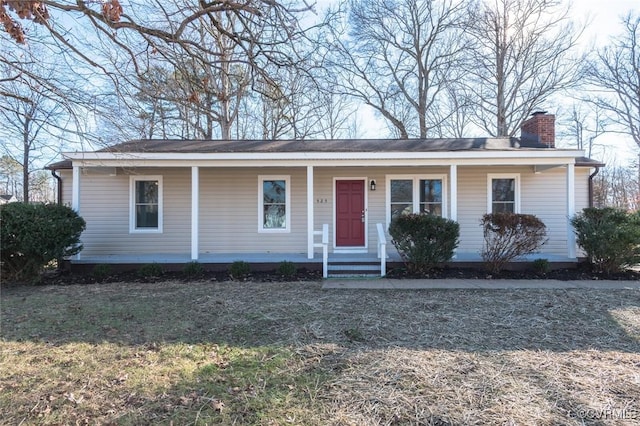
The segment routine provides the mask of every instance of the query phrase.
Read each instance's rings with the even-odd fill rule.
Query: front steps
[[[380,260],[369,256],[368,258],[336,257],[330,256],[328,262],[328,278],[379,278],[381,275],[381,267]]]

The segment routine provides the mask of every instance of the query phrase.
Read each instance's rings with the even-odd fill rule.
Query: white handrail
[[[381,275],[382,277],[386,276],[386,242],[387,244],[384,228],[382,223],[377,223],[377,238],[378,236],[377,253],[379,259],[380,257],[381,267]]]
[[[329,231],[329,224],[322,224],[322,231],[313,231],[314,236],[317,235],[322,235],[321,243],[314,243],[314,247],[321,247],[323,255],[323,278],[328,278],[328,253]]]

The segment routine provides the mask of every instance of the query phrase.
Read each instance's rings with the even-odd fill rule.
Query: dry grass
[[[640,420],[640,292],[635,290],[432,290],[406,291],[322,290],[320,283],[188,283],[167,282],[3,289],[0,357],[0,423],[15,424],[101,423],[106,424],[307,424],[362,425],[419,424],[477,424],[602,425],[637,424]]]

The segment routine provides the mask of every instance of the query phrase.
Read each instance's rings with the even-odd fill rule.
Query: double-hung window
[[[162,176],[131,176],[130,183],[131,202],[130,203],[130,232],[162,232]]]
[[[488,196],[488,213],[494,213],[505,212],[520,213],[520,199],[519,174],[488,174],[488,186],[487,190]]]
[[[445,184],[445,175],[429,175],[427,176],[387,176],[387,196],[388,204],[387,216],[388,222],[401,215],[413,213],[426,213],[441,216],[446,216]]]
[[[290,199],[290,176],[259,176],[259,203],[258,207],[259,215],[259,232],[290,232],[290,227],[291,208]]]

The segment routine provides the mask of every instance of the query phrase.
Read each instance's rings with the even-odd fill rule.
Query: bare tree
[[[39,87],[32,88],[25,86],[20,87],[18,79],[14,85],[14,97],[8,97],[4,103],[4,108],[0,110],[0,120],[2,127],[0,134],[6,141],[3,147],[5,154],[20,164],[22,171],[22,187],[23,191],[22,198],[23,202],[30,202],[30,178],[34,161],[38,160],[41,156],[46,155],[47,146],[45,142],[48,124],[57,120],[62,110],[59,105],[51,102],[39,93]]]
[[[33,174],[30,178],[30,187],[29,191],[30,195],[30,201],[33,202],[44,203],[51,202],[55,200],[54,188],[51,176],[46,170],[38,170],[33,172]]]
[[[446,117],[429,113],[443,108],[442,98],[446,89],[460,80],[460,65],[467,47],[461,31],[465,24],[463,2],[451,0],[401,0],[397,1],[379,0],[353,0],[348,3],[348,13],[342,9],[330,14],[329,19],[334,21],[324,43],[327,63],[337,74],[334,90],[336,94],[353,97],[370,106],[387,121],[399,138],[407,138],[411,136],[425,137]]]
[[[325,139],[334,139],[348,137],[348,135],[356,136],[357,132],[353,130],[355,125],[357,127],[355,120],[355,115],[356,111],[349,99],[343,96],[336,95],[329,90],[323,90],[319,93],[319,97],[317,100],[321,113],[320,135]]]
[[[151,56],[162,56],[164,52],[181,51],[188,56],[212,57],[224,60],[225,53],[212,43],[202,43],[201,34],[198,29],[205,19],[218,35],[222,35],[244,55],[235,60],[248,66],[255,81],[270,82],[270,76],[265,70],[268,64],[283,66],[295,65],[299,59],[289,46],[305,34],[299,23],[299,17],[311,10],[311,5],[305,0],[219,0],[194,2],[183,0],[151,0],[139,3],[130,3],[123,9],[118,0],[92,1],[49,1],[45,2],[3,0],[0,4],[0,23],[4,25],[7,34],[17,42],[22,43],[29,41],[23,26],[35,24],[46,29],[51,38],[69,53],[109,75],[113,75],[113,70],[108,69],[103,62],[93,56],[97,45],[106,44],[112,51],[117,48],[117,53],[138,75],[145,72],[145,64]],[[95,33],[87,38],[85,28],[64,26],[70,21],[51,18],[62,14],[81,18],[82,22],[94,29]],[[225,23],[232,19],[235,23],[231,28]]]
[[[22,189],[21,191],[22,183],[22,168],[21,163],[4,153],[0,158],[0,190],[5,194],[14,195],[20,200],[22,196]]]
[[[10,51],[3,49],[0,53],[0,97],[3,106],[0,110],[0,136],[3,140],[2,153],[20,164],[22,173],[22,200],[29,203],[30,180],[31,174],[58,153],[60,148],[68,141],[74,139],[79,134],[84,134],[88,115],[83,105],[86,100],[83,92],[76,87],[79,81],[65,75],[66,68],[55,61],[49,62],[44,60],[44,51],[36,48],[17,48]]]
[[[180,49],[162,52],[162,60],[172,68],[171,84],[164,87],[170,90],[160,90],[162,96],[174,103],[179,110],[183,112],[182,118],[191,130],[184,136],[197,139],[212,139],[216,136],[226,140],[231,139],[232,126],[237,117],[241,100],[250,87],[251,81],[250,67],[245,63],[245,53],[227,34],[233,33],[238,25],[238,16],[228,13],[217,12],[214,16],[217,25],[212,26],[211,16],[199,20],[197,30],[201,45],[209,45],[209,50],[214,51],[215,55],[205,52],[193,54]],[[146,95],[154,97],[154,91]],[[225,31],[220,31],[221,26]]]
[[[566,131],[557,132],[559,137],[565,139],[579,150],[584,150],[588,158],[594,156],[594,148],[599,147],[596,143],[596,139],[605,133],[607,122],[601,108],[582,103],[584,104],[572,104],[570,111],[561,112],[561,120],[565,125]]]
[[[624,30],[623,34],[614,39],[612,43],[596,53],[595,59],[587,63],[585,73],[588,82],[594,85],[599,91],[599,95],[590,100],[600,108],[610,114],[610,120],[618,126],[617,131],[630,136],[640,149],[640,15],[628,14],[624,20]]]
[[[616,128],[609,130],[622,134],[630,136],[640,149],[640,14],[629,13],[623,20],[624,30],[622,34],[615,38],[611,44],[598,51],[594,60],[588,62],[585,71],[586,80],[597,88],[597,95],[589,100],[594,104],[609,114],[609,119]],[[638,158],[637,193],[637,203],[640,204],[640,154]]]
[[[636,164],[630,164],[626,166],[620,166],[616,165],[609,167],[603,168],[594,180],[594,204],[598,207],[614,207],[626,210],[632,211],[640,209],[640,192],[638,182],[638,172]]]
[[[472,25],[467,33],[473,42],[473,48],[469,50],[471,60],[467,72],[470,77],[468,86],[478,104],[474,107],[476,123],[494,136],[502,137],[515,135],[523,121],[534,111],[543,107],[550,97],[577,81],[577,65],[580,61],[572,56],[581,33],[568,18],[569,6],[563,7],[560,0],[485,0],[473,4],[469,11]]]

